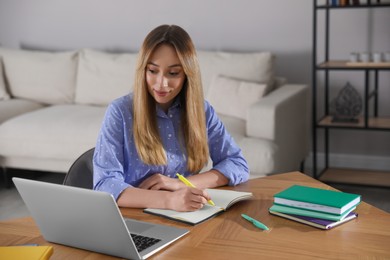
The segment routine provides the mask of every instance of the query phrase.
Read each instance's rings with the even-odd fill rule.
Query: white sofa
[[[127,93],[132,89],[137,54],[133,53],[114,54],[88,49],[66,52],[54,52],[19,50],[0,48],[0,164],[4,169],[13,168],[66,173],[77,157],[90,148],[95,146],[96,139],[107,104],[114,99]],[[297,84],[286,84],[285,80],[274,77],[274,56],[268,52],[246,53],[235,53],[198,51],[204,89],[206,99],[212,104],[227,128],[243,151],[251,171],[251,178],[276,173],[300,169],[300,164],[308,154],[309,127],[308,110],[308,86]]]

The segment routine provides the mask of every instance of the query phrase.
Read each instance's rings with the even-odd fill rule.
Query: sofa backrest
[[[71,103],[97,105],[103,106],[108,104],[114,99],[130,92],[134,81],[134,76],[137,57],[138,53],[128,53],[114,54],[95,50],[87,49],[71,52],[52,52],[16,50],[0,48],[0,57],[3,61],[5,76],[8,84],[9,94],[13,97],[28,99],[47,104]],[[237,53],[206,51],[197,51],[202,77],[202,81],[206,98],[218,76],[249,82],[265,84],[271,87],[274,77],[274,59],[272,54],[267,52]],[[0,81],[0,100],[2,86]]]
[[[60,104],[73,102],[74,96],[76,76],[77,52],[51,52],[35,51],[17,50],[0,48],[0,54],[4,66],[4,70],[9,92],[12,97],[36,101],[41,103],[50,104]]]
[[[133,88],[134,77],[136,67],[137,53],[129,53],[115,54],[87,49],[84,49],[79,52],[79,60],[77,72],[77,77],[75,99],[75,103],[82,104],[105,105],[109,104],[114,99],[124,95],[131,91]]]
[[[202,78],[202,82],[205,93],[207,93],[211,86],[214,78],[218,76],[222,76],[239,80],[258,83],[272,84],[274,73],[274,56],[269,52],[253,52],[249,53],[227,52],[199,51],[197,53],[201,71]]]

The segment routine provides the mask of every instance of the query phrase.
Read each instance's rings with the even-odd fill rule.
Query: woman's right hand
[[[195,188],[189,187],[185,187],[183,188],[169,193],[167,203],[167,208],[178,211],[195,211],[201,209],[207,202],[210,198],[206,191]]]

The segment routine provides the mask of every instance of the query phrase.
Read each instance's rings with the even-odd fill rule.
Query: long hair
[[[180,27],[175,25],[161,25],[150,32],[146,37],[140,49],[136,71],[134,88],[133,117],[133,131],[136,148],[139,156],[144,163],[152,165],[163,165],[167,163],[167,156],[160,137],[157,124],[156,109],[156,104],[152,96],[148,93],[145,73],[147,65],[152,54],[155,49],[162,44],[170,44],[176,51],[186,77],[185,84],[179,94],[184,102],[184,110],[182,116],[181,125],[187,157],[187,169],[193,173],[197,173],[207,164],[209,153],[207,138],[205,113],[204,108],[204,98],[199,66],[194,45],[190,37],[186,31]]]

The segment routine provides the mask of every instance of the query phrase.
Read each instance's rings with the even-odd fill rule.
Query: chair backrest
[[[82,154],[72,165],[69,170],[64,179],[63,185],[79,187],[83,188],[92,189],[93,187],[93,165],[92,161],[94,152],[94,148],[91,149]]]

